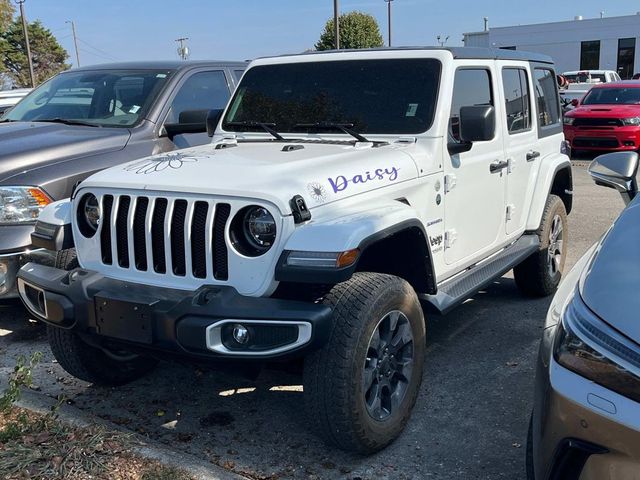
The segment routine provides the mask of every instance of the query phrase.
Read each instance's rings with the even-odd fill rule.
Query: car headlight
[[[570,117],[565,115],[563,118],[563,123],[566,125],[573,125],[575,119],[574,117]]]
[[[9,187],[0,187],[0,224],[14,224],[30,222],[34,222],[38,217],[45,206],[52,202],[52,199],[38,187],[11,186]]]
[[[563,314],[554,346],[554,358],[558,364],[606,388],[640,403],[640,347],[610,327],[596,316],[584,303],[577,292],[573,299],[567,306]]]
[[[623,125],[628,126],[639,126],[640,124],[640,117],[633,117],[629,118],[625,118],[621,119]]]
[[[96,233],[99,225],[101,214],[100,206],[97,197],[91,193],[87,193],[82,196],[78,202],[77,215],[78,228],[83,236],[90,238]]]
[[[273,216],[266,208],[258,206],[250,206],[242,209],[236,214],[232,222],[230,230],[231,239],[234,246],[238,252],[244,255],[253,257],[261,255],[267,252],[275,242],[276,234],[276,223]]]

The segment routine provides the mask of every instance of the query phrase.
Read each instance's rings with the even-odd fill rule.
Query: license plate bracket
[[[151,344],[153,340],[152,315],[152,306],[157,301],[131,301],[98,294],[94,298],[94,302],[96,318],[96,329],[98,334],[103,336],[140,343]]]

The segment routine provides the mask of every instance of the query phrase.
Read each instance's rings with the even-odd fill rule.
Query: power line
[[[81,47],[80,46],[79,51],[81,51],[92,56],[103,59],[109,61],[114,61],[113,59],[102,55],[95,52],[90,51]]]
[[[93,46],[79,37],[77,37],[78,41],[82,43],[88,47],[98,52],[104,56],[110,57],[110,59],[114,61],[120,60],[116,57],[105,51]]]

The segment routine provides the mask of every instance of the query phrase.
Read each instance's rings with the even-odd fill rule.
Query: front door
[[[503,147],[502,130],[497,127],[493,140],[474,143],[471,150],[463,153],[448,155],[444,162],[445,184],[445,262],[450,265],[458,264],[462,267],[474,261],[494,248],[504,238],[504,202],[506,169],[497,170],[490,165],[505,162]],[[475,66],[471,62],[458,68],[455,75],[449,134],[449,142],[459,142],[459,115],[461,106],[494,105],[498,82],[491,70],[488,66]]]
[[[536,175],[541,158],[540,148],[536,149],[537,139],[537,134],[532,105],[532,90],[530,74],[526,63],[516,67],[511,61],[507,67],[503,62],[498,62],[503,85],[504,121],[498,121],[504,141],[504,148],[508,165],[506,175],[505,234],[510,235],[516,235],[524,229],[528,212],[528,199],[532,198]]]

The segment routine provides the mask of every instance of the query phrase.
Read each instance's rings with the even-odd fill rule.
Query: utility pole
[[[392,36],[391,31],[392,33],[391,10],[391,3],[395,0],[383,0],[387,3],[388,7],[388,46],[391,47],[392,43]]]
[[[16,0],[19,5],[22,24],[25,41],[26,53],[28,62],[31,84],[32,88],[36,87],[35,77],[32,60],[30,45],[29,40],[27,23],[25,14],[24,9],[24,4],[25,0]]]
[[[77,63],[77,67],[80,67],[80,60],[78,47],[77,43],[77,39],[75,25],[74,21],[70,20],[68,20],[64,23],[70,23],[72,28],[72,33],[73,37],[76,56]]]
[[[335,37],[334,45],[336,50],[340,50],[339,28],[339,0],[334,0],[334,39]]]
[[[177,50],[178,54],[183,61],[187,60],[189,56],[189,50],[188,46],[185,45],[185,42],[190,39],[187,37],[182,37],[174,40],[180,44]]]

